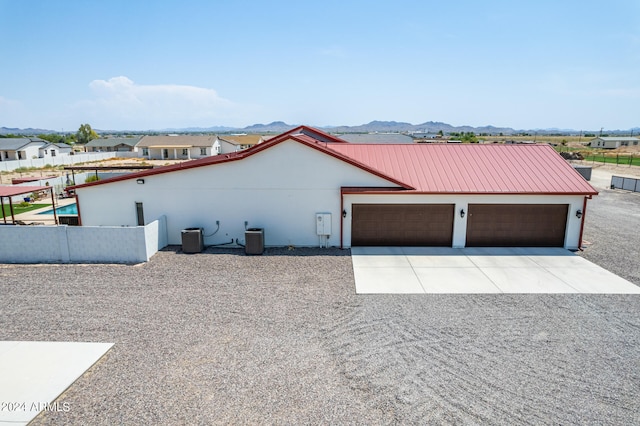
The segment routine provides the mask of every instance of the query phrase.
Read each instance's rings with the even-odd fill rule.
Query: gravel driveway
[[[57,340],[115,342],[114,348],[59,398],[71,406],[68,412],[47,412],[38,417],[33,424],[131,424],[326,423],[378,424],[382,423],[601,424],[640,424],[640,296],[620,295],[355,295],[351,260],[348,249],[268,249],[264,256],[248,257],[238,250],[212,248],[201,254],[183,255],[174,247],[159,253],[143,265],[0,265],[0,340]],[[585,238],[593,243],[582,255],[640,285],[637,266],[618,258],[637,245],[637,229],[620,228],[621,237],[600,223],[600,214],[609,215],[606,198],[626,200],[613,193],[596,197],[590,205]],[[639,212],[640,197],[634,195],[631,204]]]

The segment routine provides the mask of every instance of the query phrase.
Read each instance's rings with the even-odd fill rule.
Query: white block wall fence
[[[167,236],[166,217],[163,216],[145,226],[85,226],[79,227],[62,225],[56,226],[0,226],[0,263],[135,263],[146,262],[159,250],[167,246]]]

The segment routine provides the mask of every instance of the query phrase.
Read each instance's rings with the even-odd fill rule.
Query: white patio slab
[[[546,268],[552,273],[566,282],[578,291],[582,293],[613,294],[640,294],[640,287],[636,286],[611,272],[599,267],[593,268],[576,268],[570,269],[559,267],[561,268]]]
[[[44,410],[65,411],[73,408],[62,403],[53,404],[56,399],[61,394],[112,347],[113,343],[57,342],[0,341],[0,402],[6,403],[0,414],[0,425],[26,425]]]
[[[567,250],[560,248],[469,248],[457,249],[445,247],[355,247],[351,249],[357,293],[568,293],[631,294],[640,294],[640,287]]]

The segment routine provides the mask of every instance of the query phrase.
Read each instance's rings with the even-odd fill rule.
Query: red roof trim
[[[24,194],[39,191],[52,189],[50,186],[0,186],[0,197],[10,197]]]

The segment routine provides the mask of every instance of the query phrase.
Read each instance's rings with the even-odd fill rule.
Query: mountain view
[[[555,128],[539,129],[515,129],[508,127],[499,127],[488,125],[479,127],[467,126],[454,126],[447,123],[430,121],[419,124],[412,124],[407,122],[387,121],[379,121],[375,120],[365,124],[354,126],[317,126],[310,123],[305,124],[333,133],[437,133],[441,131],[447,133],[473,132],[477,134],[491,134],[496,135],[501,133],[505,135],[526,133],[531,134],[556,134],[563,135],[583,133],[597,133],[601,130],[585,129],[559,129]],[[241,128],[237,128],[225,126],[174,128],[152,129],[147,130],[135,129],[130,129],[126,131],[105,129],[94,129],[99,133],[230,133],[235,132],[260,134],[265,133],[282,133],[298,126],[300,124],[288,124],[282,121],[275,121],[267,124],[258,123]],[[28,128],[24,129],[16,128],[0,127],[0,134],[10,134],[33,135],[48,133],[61,133],[56,131],[37,128]],[[631,129],[615,130],[606,129],[607,134],[640,134],[640,126]]]

